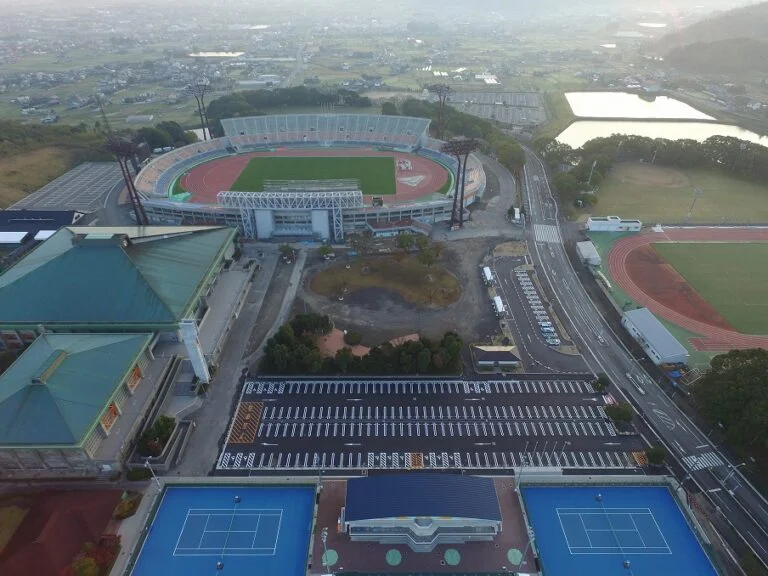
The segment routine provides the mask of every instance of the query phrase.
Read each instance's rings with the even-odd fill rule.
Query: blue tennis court
[[[625,575],[630,573],[622,564],[628,559],[632,576],[657,576],[661,574],[674,574],[678,576],[716,576],[716,572],[688,524],[674,496],[665,487],[532,487],[522,489],[529,520],[533,528],[543,570],[549,576],[568,576],[575,574]]]
[[[184,574],[190,576],[201,576],[254,573],[299,576],[305,573],[315,493],[313,487],[195,486],[175,486],[166,488],[132,572],[132,576],[147,576],[159,574]]]

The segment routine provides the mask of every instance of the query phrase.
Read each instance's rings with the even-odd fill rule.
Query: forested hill
[[[675,48],[667,53],[666,59],[669,64],[683,70],[700,73],[728,73],[753,71],[758,72],[768,72],[768,40],[763,42],[748,38],[736,38],[707,42],[700,42]]]
[[[699,43],[710,43],[728,39],[746,38],[761,41],[768,40],[768,1],[757,4],[723,12],[718,12],[703,20],[684,28],[671,32],[660,39],[657,45],[659,52],[665,52],[678,47]]]

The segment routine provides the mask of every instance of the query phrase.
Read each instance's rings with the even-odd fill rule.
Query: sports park
[[[610,239],[606,248],[606,271],[615,285],[631,302],[648,308],[659,318],[690,333],[684,342],[690,350],[708,353],[756,347],[768,348],[768,304],[764,298],[765,269],[762,263],[768,253],[768,228],[750,227],[664,227],[656,226],[639,233]]]
[[[265,239],[273,237],[307,238],[340,240],[346,233],[370,228],[374,233],[385,234],[389,228],[398,229],[411,222],[422,226],[450,220],[458,160],[439,151],[443,142],[428,137],[429,119],[393,116],[322,114],[300,114],[251,117],[221,120],[225,136],[179,148],[150,161],[137,176],[136,185],[150,219],[157,222],[225,224],[238,227],[246,237]],[[471,155],[466,167],[464,202],[465,208],[484,193],[485,177],[480,160]]]

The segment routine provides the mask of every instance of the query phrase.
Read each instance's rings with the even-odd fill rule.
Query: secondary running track
[[[181,177],[182,187],[192,195],[190,202],[205,204],[216,204],[218,191],[228,191],[253,157],[359,157],[382,156],[394,157],[395,161],[408,159],[411,163],[412,170],[396,171],[396,195],[383,197],[386,204],[414,201],[436,192],[445,184],[449,177],[448,171],[438,163],[416,155],[394,152],[383,152],[372,149],[301,149],[279,148],[274,151],[259,152],[232,156],[205,163],[193,168]],[[371,197],[366,197],[369,203]]]
[[[720,351],[750,348],[768,348],[768,336],[742,334],[729,327],[725,322],[713,318],[710,312],[701,309],[698,315],[681,313],[689,306],[656,296],[658,285],[670,279],[670,267],[665,264],[658,266],[658,272],[654,273],[645,267],[644,274],[633,273],[632,258],[651,243],[671,242],[768,242],[768,228],[751,228],[697,227],[692,228],[664,228],[662,232],[650,231],[622,238],[615,243],[609,255],[608,268],[614,281],[635,302],[650,309],[653,313],[670,322],[700,336],[689,340],[695,349],[703,351]]]

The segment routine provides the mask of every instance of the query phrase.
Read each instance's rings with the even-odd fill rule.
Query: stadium
[[[339,241],[349,232],[369,230],[376,236],[393,235],[405,229],[427,234],[435,223],[451,220],[457,159],[440,152],[442,142],[428,137],[429,119],[394,116],[326,114],[301,114],[222,119],[223,137],[182,147],[151,160],[140,172],[135,183],[152,223],[201,224],[221,224],[237,227],[247,238],[302,238]],[[484,193],[486,178],[480,160],[470,155],[465,176],[464,208]]]

